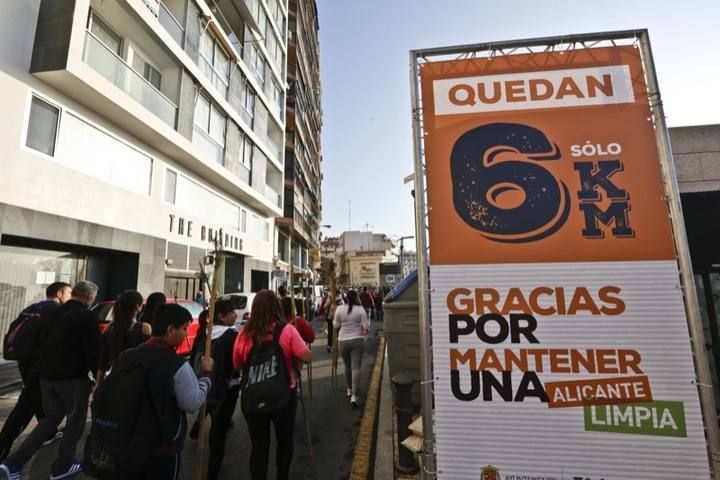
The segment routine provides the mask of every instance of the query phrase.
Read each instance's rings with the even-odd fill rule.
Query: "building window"
[[[270,226],[268,222],[264,222],[263,240],[265,241],[269,241],[270,239]]]
[[[89,28],[92,34],[109,49],[117,55],[121,57],[122,49],[122,37],[111,29],[108,24],[103,21],[94,11],[89,18]]]
[[[266,63],[262,55],[258,49],[252,44],[250,46],[250,65],[252,69],[256,74],[256,76],[261,85],[265,85]]]
[[[206,28],[201,38],[199,52],[200,50],[200,66],[206,76],[224,96],[227,93],[230,71],[230,62],[228,56],[214,37],[210,33]]]
[[[175,204],[176,199],[177,181],[177,173],[169,169],[166,169],[165,180],[165,185],[164,198],[167,203]]]
[[[223,165],[225,140],[226,118],[209,100],[202,95],[198,95],[194,116],[194,127],[193,142],[197,145],[219,164]]]
[[[50,156],[54,156],[56,144],[60,112],[59,108],[52,105],[37,97],[33,96],[32,99],[28,124],[26,140],[26,146],[32,149]]]
[[[243,110],[241,113],[248,126],[253,127],[254,120],[254,116],[256,100],[256,93],[246,81],[243,85],[241,92],[241,102]]]
[[[254,145],[248,136],[243,136],[241,143],[240,162],[248,169],[252,169],[252,160]]]
[[[138,73],[154,87],[159,91],[161,84],[161,75],[159,71],[150,64],[141,56],[136,51],[133,56],[133,69]]]
[[[247,231],[247,211],[242,209],[241,214],[241,223],[240,228],[241,232],[246,233]]]

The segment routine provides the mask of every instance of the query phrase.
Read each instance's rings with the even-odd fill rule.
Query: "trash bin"
[[[416,408],[420,406],[420,366],[419,321],[417,271],[414,271],[393,288],[384,299],[383,307],[385,316],[383,328],[387,346],[387,355],[390,378],[403,373],[411,376],[415,381],[412,390],[412,401]]]

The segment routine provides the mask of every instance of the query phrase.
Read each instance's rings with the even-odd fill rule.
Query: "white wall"
[[[203,216],[184,211],[163,201],[164,174],[166,166],[182,170],[176,162],[125,133],[27,73],[31,57],[39,0],[10,0],[0,20],[0,87],[4,98],[0,105],[0,145],[3,153],[0,157],[0,202],[144,234],[198,247],[208,247],[210,243],[201,241],[199,231],[201,225],[210,223]],[[114,165],[124,161],[122,156],[116,157],[124,148],[120,142],[112,158],[101,142],[91,141],[80,134],[71,139],[79,124],[77,118],[100,129],[94,140],[107,135],[132,147],[137,154],[126,158],[128,162],[141,163],[143,155],[152,159],[151,178],[138,178],[139,188],[134,192],[127,188],[127,178],[114,177],[123,187],[115,186],[100,174],[101,168],[90,174],[81,165],[93,165],[104,163]],[[50,158],[24,146],[32,91],[63,108],[56,158]],[[237,221],[229,218],[223,225],[211,224],[212,228],[223,227],[224,231],[242,238],[244,244],[243,253],[268,262],[273,256],[272,232],[268,241],[263,240],[262,233],[243,233],[237,230]],[[193,239],[169,232],[169,218],[171,214],[184,217],[196,226]],[[145,180],[149,185],[151,194],[137,193],[143,190]],[[66,158],[61,152],[70,152]],[[269,223],[273,218],[263,217]],[[199,181],[195,175],[186,174]]]

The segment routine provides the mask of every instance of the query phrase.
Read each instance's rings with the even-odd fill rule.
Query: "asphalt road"
[[[298,405],[295,430],[295,447],[291,475],[293,480],[346,480],[351,466],[357,432],[361,420],[363,402],[358,409],[351,408],[345,390],[342,359],[338,366],[337,388],[332,388],[331,367],[331,357],[325,348],[326,341],[320,323],[316,321],[312,324],[319,333],[318,338],[313,346],[314,359],[313,366],[313,398],[311,403],[306,383],[307,375],[303,372],[305,390],[304,394],[315,456],[314,476],[302,407]],[[245,422],[238,404],[233,419],[233,427],[229,432],[220,479],[250,479],[248,465],[250,451],[250,443]],[[57,448],[55,444],[40,450],[25,467],[23,479],[47,479]],[[362,366],[361,403],[364,399],[378,343],[372,333],[366,344],[366,350]],[[192,480],[197,453],[197,442],[187,439],[183,453],[181,480]],[[15,402],[17,393],[0,397],[0,422],[4,422]],[[275,478],[273,442],[270,459],[269,480]],[[78,446],[78,455],[82,453],[83,439]],[[80,474],[73,478],[90,478]],[[193,421],[195,415],[189,415],[189,422]],[[22,441],[22,435],[15,445]]]

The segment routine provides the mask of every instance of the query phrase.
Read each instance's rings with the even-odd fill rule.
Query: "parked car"
[[[166,303],[176,303],[190,312],[192,316],[192,320],[188,328],[188,335],[185,342],[176,349],[177,353],[181,355],[189,355],[198,332],[199,325],[198,318],[203,309],[201,305],[191,300],[168,298]],[[115,300],[98,303],[91,308],[97,315],[99,319],[100,332],[104,332],[112,320],[112,310]]]
[[[237,314],[236,327],[240,332],[244,326],[245,322],[249,319],[252,303],[256,294],[257,293],[231,292],[223,295],[219,297],[220,299],[229,300],[233,303],[234,308]]]

